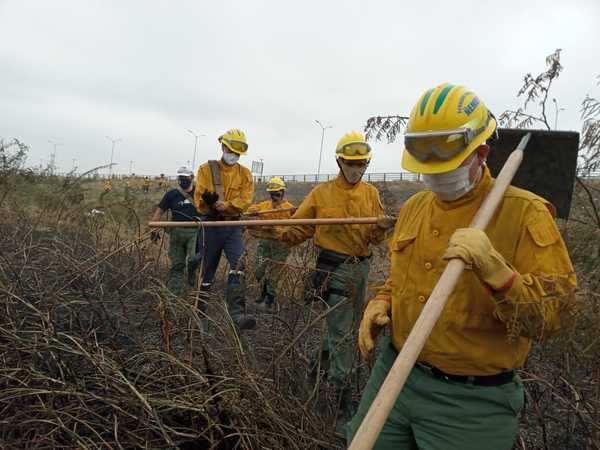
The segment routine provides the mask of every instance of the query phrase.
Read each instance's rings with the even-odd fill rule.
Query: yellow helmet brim
[[[371,154],[361,155],[355,155],[351,156],[340,154],[336,154],[336,157],[340,159],[347,160],[365,160],[369,161],[371,158]]]
[[[492,117],[488,124],[487,128],[481,133],[461,152],[449,160],[441,160],[437,158],[433,158],[422,162],[413,157],[404,147],[401,165],[403,169],[414,173],[427,174],[435,174],[448,172],[456,169],[493,133],[497,125],[495,118]]]
[[[269,192],[275,192],[283,190],[285,190],[285,187],[279,186],[275,188],[267,188],[266,191]]]

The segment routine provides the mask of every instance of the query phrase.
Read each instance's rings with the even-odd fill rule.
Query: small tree
[[[530,128],[536,125],[540,125],[545,127],[549,130],[551,129],[547,116],[547,106],[548,96],[553,82],[559,75],[563,68],[560,62],[561,49],[556,49],[554,52],[546,57],[547,70],[534,77],[529,73],[525,75],[523,84],[516,97],[525,96],[524,105],[516,110],[509,110],[505,111],[498,117],[500,124],[510,128]],[[530,103],[538,103],[541,110],[539,116],[526,113],[527,108]]]

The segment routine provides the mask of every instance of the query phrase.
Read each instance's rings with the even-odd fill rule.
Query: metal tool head
[[[518,129],[500,128],[497,133],[499,138],[489,141],[491,149],[487,162],[493,177],[497,176],[504,163],[512,151],[518,146],[521,139],[526,133],[532,133],[531,138],[524,152],[524,158],[511,184],[518,187],[531,191],[551,202],[556,207],[558,218],[568,218],[576,173],[579,144],[579,133],[570,131],[557,131]]]

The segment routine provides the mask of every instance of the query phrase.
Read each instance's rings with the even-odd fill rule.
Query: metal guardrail
[[[282,175],[272,175],[254,176],[255,183],[266,183],[271,177],[278,177],[282,179],[287,183],[291,182],[310,183],[326,182],[334,179],[338,176],[337,172],[336,174],[304,174]],[[397,172],[399,173],[366,173],[363,177],[364,180],[370,182],[391,182],[396,181],[419,182],[421,181],[421,174]]]
[[[265,183],[273,177],[277,177],[281,178],[287,183],[291,182],[304,183],[316,183],[329,181],[334,179],[339,175],[337,174],[302,174],[282,175],[278,174],[270,175],[254,176],[254,183]],[[366,173],[363,178],[367,182],[395,182],[399,181],[414,182],[419,182],[423,180],[420,174],[405,172],[394,172],[390,173]],[[581,179],[588,180],[600,180],[600,171],[579,171],[578,175]],[[89,174],[84,178],[104,180],[109,176],[105,174]],[[147,176],[153,182],[158,180],[158,175],[136,174],[135,178],[140,180]],[[132,177],[127,174],[113,174],[111,179],[122,180]],[[77,176],[77,173],[55,173],[54,176]],[[177,176],[171,175],[166,175],[165,179],[171,181],[175,180]]]

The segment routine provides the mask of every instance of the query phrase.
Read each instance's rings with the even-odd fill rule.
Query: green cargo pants
[[[322,368],[326,370],[329,381],[337,387],[342,388],[349,384],[357,351],[353,336],[353,328],[362,315],[366,295],[369,270],[369,261],[365,259],[357,263],[341,263],[332,274],[329,283],[329,294],[326,299],[327,306],[332,307],[348,298],[347,302],[327,315],[327,335],[320,351],[315,355],[313,365],[317,365],[320,358]]]
[[[257,266],[255,274],[256,280],[264,286],[261,290],[261,294],[266,294],[274,298],[276,297],[276,284],[281,272],[282,265],[286,260],[289,254],[290,250],[279,242],[265,239],[259,241],[257,249]]]
[[[192,260],[196,252],[197,229],[193,228],[175,228],[170,232],[169,247],[169,257],[171,261],[171,265],[167,287],[175,295],[181,295],[183,291],[183,286],[184,272],[187,265],[188,285],[193,287],[196,283],[196,275],[197,263]]]
[[[437,450],[511,450],[518,431],[518,417],[524,401],[524,393],[522,383],[517,375],[512,382],[500,386],[490,387],[479,386],[444,380],[433,376],[428,370],[417,365],[412,371],[388,418],[374,447],[378,450],[406,450],[410,449]],[[381,351],[364,392],[357,412],[347,428],[348,445],[366,414],[398,353],[387,337],[386,342],[382,342]]]

